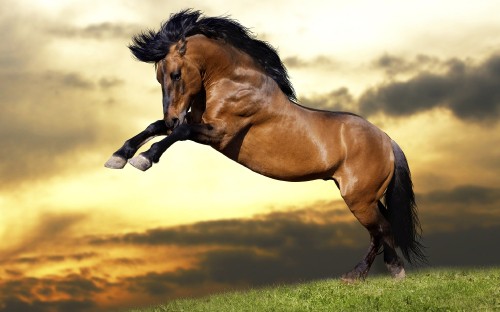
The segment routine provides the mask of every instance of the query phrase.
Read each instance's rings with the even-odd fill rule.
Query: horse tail
[[[386,192],[385,199],[387,207],[386,215],[391,227],[395,245],[400,248],[404,257],[410,264],[415,263],[426,263],[427,259],[423,251],[424,246],[419,241],[421,237],[421,226],[417,214],[417,208],[410,171],[406,158],[402,150],[394,140],[391,140],[394,156],[394,173]]]

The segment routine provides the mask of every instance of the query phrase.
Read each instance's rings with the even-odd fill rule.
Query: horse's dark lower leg
[[[150,149],[130,159],[129,163],[136,168],[144,171],[150,168],[153,164],[158,162],[163,153],[173,144],[178,141],[186,140],[190,136],[191,132],[191,128],[188,124],[183,124],[174,129],[170,135],[158,142],[152,144]]]
[[[379,252],[381,245],[381,239],[379,233],[370,233],[370,245],[368,250],[366,254],[362,260],[355,266],[353,270],[345,274],[341,278],[342,280],[348,282],[353,282],[359,280],[364,280],[368,274],[368,273],[375,258]]]
[[[134,155],[141,146],[154,137],[160,135],[166,135],[168,130],[163,120],[159,120],[149,125],[144,131],[143,131],[138,134],[125,142],[123,146],[115,152],[105,164],[105,167],[115,169],[120,169],[124,167],[129,159]]]
[[[387,236],[388,232],[383,232],[383,235],[379,232],[375,234],[370,234],[371,236],[370,246],[367,253],[363,259],[356,265],[354,269],[342,276],[342,281],[351,282],[365,279],[375,258],[378,254],[381,246],[382,247],[383,245],[384,261],[392,277],[396,279],[401,279],[405,278],[404,264],[397,254],[392,242],[392,237]],[[380,237],[384,235],[384,238]]]
[[[351,211],[358,220],[368,231],[370,235],[370,246],[364,258],[357,264],[353,270],[343,275],[342,280],[349,282],[365,279],[375,258],[379,253],[382,246],[384,246],[384,255],[386,260],[386,264],[391,266],[392,271],[400,273],[401,270],[397,270],[400,263],[393,246],[393,242],[390,229],[390,224],[384,216],[385,208],[380,201],[374,202],[353,201],[352,198],[344,198]]]
[[[402,279],[406,277],[405,273],[404,264],[397,254],[395,249],[392,245],[392,241],[391,243],[383,242],[384,254],[384,262],[392,277],[396,279]]]
[[[383,235],[383,240],[384,262],[388,270],[393,277],[397,279],[401,279],[405,277],[404,263],[398,256],[394,246],[394,240],[392,232],[390,227],[384,227],[382,235]],[[385,220],[387,220],[387,209],[385,205],[383,205],[381,201],[378,201],[378,207]]]
[[[182,124],[172,130],[171,134],[162,140],[152,145],[150,149],[129,160],[130,164],[140,170],[144,171],[150,168],[153,163],[157,163],[164,152],[173,144],[178,141],[191,140],[203,144],[210,144],[220,142],[220,140],[223,136],[223,129],[218,129],[209,124]]]

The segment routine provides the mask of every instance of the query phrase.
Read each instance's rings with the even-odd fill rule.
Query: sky
[[[500,265],[500,252],[492,246],[500,240],[500,21],[497,16],[500,6],[498,1],[307,1],[177,1],[124,1],[0,0],[0,275],[0,311],[96,311],[136,307],[229,290],[326,278],[337,278],[356,264],[368,246],[368,234],[347,209],[333,183],[322,181],[294,183],[276,181],[253,173],[208,147],[189,142],[175,143],[147,173],[128,166],[121,170],[108,170],[102,165],[123,142],[162,116],[161,90],[155,79],[154,65],[137,62],[126,48],[134,34],[146,29],[156,29],[173,13],[186,8],[200,9],[208,16],[229,15],[251,29],[256,37],[273,45],[286,65],[300,102],[312,108],[349,111],[362,115],[390,135],[404,149],[411,168],[423,232],[423,240],[431,267]],[[372,274],[387,274],[379,258],[372,269]]]

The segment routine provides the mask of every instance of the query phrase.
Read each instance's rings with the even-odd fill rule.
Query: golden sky
[[[277,48],[302,103],[315,108],[353,111],[379,126],[401,145],[410,163],[431,265],[500,265],[500,255],[490,248],[500,237],[500,29],[499,1],[260,1],[132,1],[0,0],[0,305],[0,311],[55,311],[68,308],[79,311],[146,305],[176,297],[199,295],[226,289],[316,278],[335,277],[354,266],[368,244],[368,235],[346,209],[333,182],[288,183],[259,176],[209,148],[190,142],[178,142],[146,173],[128,166],[121,170],[104,169],[103,163],[123,142],[162,116],[161,94],[152,65],[135,61],[126,47],[132,35],[147,28],[155,29],[173,13],[185,8],[201,9],[208,16],[229,15]]]

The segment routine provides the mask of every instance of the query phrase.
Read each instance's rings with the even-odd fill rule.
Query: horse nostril
[[[172,118],[172,123],[174,128],[178,126],[179,120],[178,118]]]
[[[179,117],[178,119],[177,117],[169,118],[165,117],[164,120],[165,124],[168,129],[172,130],[177,127],[180,123]]]

